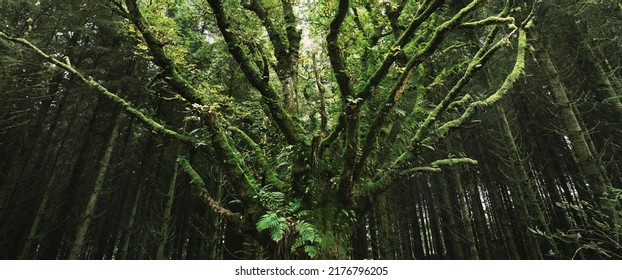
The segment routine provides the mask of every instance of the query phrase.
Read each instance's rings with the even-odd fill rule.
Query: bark
[[[368,249],[367,226],[367,220],[365,216],[363,216],[356,219],[363,222],[359,222],[352,237],[351,248],[352,246],[352,259],[359,260],[367,259],[369,256]]]
[[[453,175],[453,183],[456,187],[461,213],[461,217],[465,227],[465,231],[468,250],[469,254],[469,258],[475,260],[479,259],[479,255],[477,250],[476,243],[477,242],[473,231],[473,226],[472,222],[471,213],[468,206],[467,201],[466,193],[463,186],[458,171],[452,171]]]
[[[392,260],[396,259],[396,253],[397,249],[395,245],[396,237],[394,229],[394,224],[393,215],[391,215],[391,209],[388,196],[385,195],[379,198],[378,209],[380,213],[380,244],[380,248],[382,256],[382,259],[388,260]]]
[[[434,259],[443,259],[445,256],[445,251],[440,227],[441,227],[440,223],[439,214],[438,216],[440,202],[437,195],[437,192],[433,191],[434,186],[430,184],[428,175],[428,179],[423,186],[422,190],[425,195],[428,202],[428,208],[430,227],[430,235],[434,249]]]
[[[80,258],[86,241],[86,237],[92,220],[94,217],[98,199],[101,194],[108,170],[111,163],[112,154],[114,150],[119,133],[118,133],[122,120],[123,114],[118,113],[114,122],[104,153],[100,162],[100,166],[95,180],[94,185],[89,197],[81,219],[76,231],[76,235],[68,257],[70,259],[76,259]]]
[[[442,204],[441,210],[443,223],[443,228],[445,244],[447,245],[447,254],[449,259],[464,259],[464,254],[460,240],[460,236],[456,219],[456,211],[454,210],[457,200],[450,193],[450,186],[443,176],[439,176],[439,186],[441,190]]]
[[[537,225],[544,227],[545,233],[549,233],[547,224],[536,198],[534,188],[525,168],[523,159],[516,144],[514,135],[511,129],[504,109],[499,106],[498,110],[501,123],[501,130],[504,146],[507,147],[507,160],[514,178],[509,178],[508,182],[512,193],[512,204],[518,209],[519,213],[517,221],[520,228],[520,232],[524,239],[528,259],[542,259],[541,249],[534,235],[529,229],[535,230]]]
[[[166,204],[164,209],[162,225],[160,231],[160,239],[156,254],[156,259],[160,260],[165,259],[165,247],[169,240],[169,229],[172,222],[172,218],[171,213],[176,193],[175,193],[179,168],[179,164],[175,163],[174,165],[172,177],[171,178],[169,184],[168,192],[166,196]],[[177,153],[179,153],[179,149]]]
[[[590,150],[587,138],[589,136],[581,127],[579,116],[576,115],[573,109],[573,105],[568,96],[567,89],[560,77],[559,73],[548,52],[540,41],[536,53],[538,60],[542,65],[542,67],[548,77],[551,88],[551,92],[560,112],[560,117],[559,119],[572,146],[572,152],[576,157],[578,165],[584,175],[590,191],[590,197],[584,198],[595,203],[601,213],[605,215],[604,219],[598,218],[611,226],[616,225],[615,216],[615,211],[610,202],[609,197],[609,193],[611,186],[607,184],[606,173],[605,175],[598,160]]]
[[[419,217],[423,211],[421,202],[419,198],[421,193],[415,190],[408,195],[412,202],[412,207],[413,211],[409,218],[411,225],[411,229],[413,244],[413,253],[415,259],[425,259],[425,254],[423,242],[424,238],[422,233],[425,229],[424,228]]]
[[[491,235],[488,229],[489,222],[486,218],[485,210],[483,208],[485,201],[482,201],[482,197],[487,197],[487,193],[481,194],[478,180],[475,178],[475,174],[471,173],[467,182],[467,191],[470,195],[470,200],[472,204],[473,214],[472,213],[473,223],[477,237],[479,247],[478,254],[481,259],[491,259],[490,244],[489,246]],[[489,203],[486,202],[487,208],[491,208]]]

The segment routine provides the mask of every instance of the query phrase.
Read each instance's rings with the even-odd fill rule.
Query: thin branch
[[[484,26],[494,25],[507,24],[513,25],[515,20],[513,17],[504,17],[492,16],[490,17],[476,21],[467,22],[460,25],[461,28],[476,28]]]

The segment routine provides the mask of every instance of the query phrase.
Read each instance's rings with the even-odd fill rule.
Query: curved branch
[[[76,77],[88,86],[96,90],[98,93],[112,101],[130,114],[138,119],[144,124],[155,132],[170,138],[196,146],[203,145],[198,139],[185,135],[181,134],[170,129],[148,117],[137,109],[132,106],[128,101],[111,92],[91,77],[86,77],[79,72],[72,66],[53,57],[47,54],[28,41],[22,38],[17,38],[11,37],[0,31],[0,38],[23,45],[32,50],[39,56]]]
[[[513,68],[497,91],[483,101],[477,101],[470,103],[468,107],[462,115],[456,119],[447,122],[438,128],[435,133],[424,140],[427,143],[434,143],[446,136],[449,131],[465,124],[475,113],[493,105],[504,97],[518,80],[521,75],[524,71],[525,63],[525,55],[527,47],[527,35],[525,29],[519,29],[517,57]],[[376,178],[361,191],[366,195],[374,195],[382,192],[390,187],[390,182],[400,175],[400,166],[410,160],[413,156],[412,149],[403,153],[394,161],[386,172]],[[525,27],[529,27],[528,23]],[[417,143],[413,143],[415,146]]]
[[[153,62],[162,69],[162,74],[167,77],[166,81],[169,84],[179,92],[179,94],[187,100],[193,103],[204,104],[201,94],[188,83],[184,78],[180,76],[175,67],[175,63],[168,57],[164,51],[163,46],[154,34],[150,30],[146,21],[139,9],[135,0],[126,0],[125,2],[128,9],[129,20],[135,25],[142,35],[149,48],[149,53],[153,58]]]
[[[202,110],[204,123],[210,132],[210,136],[217,158],[222,161],[224,166],[223,170],[232,184],[241,188],[241,193],[246,195],[245,199],[251,198],[256,190],[257,185],[252,177],[247,175],[247,171],[243,168],[244,162],[239,155],[239,151],[235,147],[230,145],[226,135],[224,134],[217,115],[210,110]],[[154,58],[153,62],[163,69],[163,73],[167,76],[166,82],[179,92],[181,96],[194,103],[202,104],[204,103],[200,92],[194,88],[182,77],[176,71],[174,63],[165,53],[162,45],[156,37],[150,30],[144,18],[137,5],[136,0],[125,0],[130,15],[130,19],[138,28],[149,47],[150,51]]]
[[[282,190],[286,188],[285,183],[279,179],[273,169],[269,164],[261,147],[254,141],[242,130],[234,126],[228,126],[229,130],[234,132],[240,135],[243,140],[252,147],[256,157],[257,157],[257,162],[261,167],[265,173],[266,178],[268,181],[270,183],[277,187],[277,188]]]
[[[485,0],[477,0],[472,2],[460,11],[449,20],[440,25],[433,34],[432,37],[425,47],[416,53],[408,62],[405,69],[405,72],[401,74],[391,90],[374,120],[365,138],[365,145],[356,167],[354,175],[356,177],[360,176],[367,162],[367,160],[372,151],[379,132],[383,125],[385,124],[386,118],[397,102],[415,68],[422,63],[425,59],[433,54],[440,45],[448,32],[457,27],[463,21],[486,2]],[[411,31],[409,27],[402,37],[408,36]],[[422,15],[426,15],[425,11]]]
[[[394,44],[391,48],[391,53],[387,54],[381,64],[377,69],[372,76],[357,94],[357,97],[362,98],[364,101],[370,98],[375,87],[377,87],[382,80],[387,74],[390,67],[395,61],[402,48],[406,46],[406,44],[410,42],[419,26],[444,4],[445,0],[435,0],[430,6],[412,21],[408,27]]]

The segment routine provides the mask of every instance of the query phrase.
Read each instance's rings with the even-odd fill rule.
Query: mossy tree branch
[[[517,82],[524,70],[525,64],[525,55],[527,47],[527,38],[526,29],[519,29],[518,47],[516,60],[512,70],[496,92],[488,97],[484,100],[472,102],[460,117],[445,123],[431,135],[422,141],[429,145],[434,143],[446,136],[449,131],[463,125],[478,111],[491,106],[497,102],[503,97],[508,94],[513,85]],[[415,146],[420,144],[420,141],[411,144],[408,151],[401,154],[384,173],[375,177],[371,183],[367,184],[360,193],[367,196],[373,196],[384,191],[391,186],[391,182],[401,174],[402,166],[413,158],[413,150]]]
[[[217,157],[223,164],[223,170],[232,184],[239,188],[242,197],[242,201],[246,202],[248,207],[252,204],[250,200],[257,190],[257,184],[255,178],[248,173],[244,167],[244,161],[239,152],[235,147],[230,144],[218,120],[218,116],[210,108],[201,110],[203,123],[210,132],[210,137]],[[153,62],[161,68],[167,77],[166,82],[172,87],[179,92],[180,95],[191,102],[204,105],[200,92],[191,86],[189,82],[187,81],[177,73],[174,62],[168,57],[164,51],[163,46],[149,28],[148,24],[139,9],[135,0],[127,0],[125,1],[130,19],[142,34],[145,41],[149,47],[150,53],[154,58]]]
[[[129,20],[134,24],[141,34],[149,48],[149,53],[153,58],[153,62],[162,69],[162,74],[166,79],[167,83],[177,90],[180,95],[190,102],[200,104],[204,104],[204,102],[200,92],[193,88],[184,78],[180,76],[173,61],[167,56],[164,50],[163,45],[151,30],[146,20],[140,11],[138,6],[135,0],[127,0],[125,1],[128,11]]]
[[[490,17],[476,21],[467,22],[460,25],[461,28],[476,28],[484,26],[492,25],[507,24],[513,25],[515,20],[513,17],[506,17],[492,16]]]
[[[268,113],[285,138],[288,144],[293,145],[297,145],[303,142],[302,135],[302,127],[296,122],[292,118],[279,101],[279,97],[277,93],[267,80],[263,78],[262,72],[253,65],[252,61],[242,48],[240,39],[231,30],[232,26],[223,5],[222,1],[218,0],[207,0],[215,16],[217,25],[223,37],[229,48],[229,52],[240,66],[242,71],[249,82],[262,96],[262,101],[268,108]]]
[[[458,118],[444,124],[436,130],[436,132],[423,141],[427,143],[434,143],[445,136],[450,130],[461,126],[475,114],[475,112],[480,111],[491,106],[500,100],[511,91],[510,90],[524,72],[525,60],[525,54],[527,47],[527,37],[525,29],[519,30],[518,49],[516,61],[512,70],[508,75],[498,90],[483,101],[472,102],[462,115]]]
[[[251,146],[255,154],[256,160],[262,170],[265,174],[266,179],[268,183],[274,185],[278,189],[282,190],[286,189],[285,183],[281,180],[278,177],[271,166],[269,164],[265,156],[264,152],[259,145],[248,136],[245,132],[238,128],[230,125],[228,129],[236,133],[241,137],[244,142]]]
[[[422,63],[435,52],[447,34],[467,18],[487,1],[473,1],[450,19],[439,26],[434,32],[427,44],[412,57],[408,62],[404,71],[400,76],[387,96],[380,110],[376,116],[365,138],[363,149],[354,173],[356,177],[360,176],[367,162],[368,157],[374,149],[375,142],[378,136],[380,129],[384,126],[387,117],[397,102],[403,92],[407,82],[416,67]],[[407,30],[403,36],[407,35],[409,31]],[[473,62],[471,65],[475,65]]]
[[[134,107],[127,101],[116,94],[111,92],[98,82],[91,77],[86,77],[79,72],[71,65],[61,61],[49,55],[25,39],[12,37],[0,31],[0,38],[22,45],[32,50],[38,55],[49,62],[76,77],[85,84],[93,89],[98,93],[110,100],[130,114],[130,115],[135,117],[153,131],[166,137],[180,141],[195,146],[199,146],[203,144],[200,140],[174,131],[157,122],[150,118]]]
[[[357,114],[359,106],[354,98],[354,93],[352,89],[349,75],[346,72],[346,66],[339,44],[339,37],[341,28],[349,9],[350,2],[347,0],[340,0],[337,9],[336,13],[330,24],[329,32],[326,38],[329,59],[339,88],[342,101],[342,116],[339,121],[343,121],[343,127],[345,128],[346,136],[343,152],[343,163],[339,178],[339,199],[346,204],[350,199],[349,194],[351,193],[352,183],[353,167],[356,160],[356,152],[358,149],[358,124],[359,120]]]
[[[456,165],[476,165],[479,163],[475,160],[470,158],[448,158],[444,159],[438,160],[432,162],[427,166],[421,166],[400,170],[395,173],[395,176],[384,177],[380,180],[367,185],[367,187],[360,189],[355,198],[358,200],[370,197],[375,197],[381,194],[392,186],[395,185],[396,181],[405,176],[413,176],[417,174],[441,172],[443,167],[452,167]]]
[[[475,74],[479,71],[498,49],[499,49],[506,43],[506,39],[509,38],[509,35],[504,38],[493,45],[492,44],[497,34],[499,29],[495,28],[488,35],[484,42],[467,67],[461,78],[458,80],[442,100],[437,104],[433,110],[429,112],[426,118],[417,130],[414,137],[409,141],[412,143],[417,143],[435,121],[448,109],[454,100]]]
[[[184,172],[185,172],[189,175],[191,179],[190,183],[196,186],[196,190],[199,197],[204,202],[216,213],[222,216],[235,223],[239,223],[242,217],[241,215],[223,207],[215,200],[210,196],[207,190],[206,185],[204,181],[201,177],[194,169],[188,160],[182,157],[178,158],[178,163]]]
[[[422,23],[426,20],[444,4],[445,0],[435,0],[420,14],[415,18],[401,35],[391,48],[391,52],[385,55],[383,61],[366,83],[358,92],[357,97],[362,99],[364,101],[370,98],[373,92],[374,88],[376,88],[388,73],[390,67],[395,61],[401,50],[412,40],[415,33]]]

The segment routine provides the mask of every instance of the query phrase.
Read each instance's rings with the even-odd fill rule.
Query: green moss
[[[205,188],[205,183],[198,173],[197,173],[188,161],[188,160],[182,157],[180,157],[179,159],[178,157],[178,162],[183,171],[187,173],[191,178],[191,183],[196,185],[201,188]]]
[[[470,164],[477,165],[478,163],[477,161],[470,158],[447,158],[449,159],[444,159],[435,161],[430,164],[433,167],[450,166],[458,164]]]
[[[505,24],[515,25],[514,24],[514,18],[510,17],[504,17],[492,16],[478,21],[474,21],[465,23],[462,24],[461,27],[470,28],[475,28],[488,25]]]

